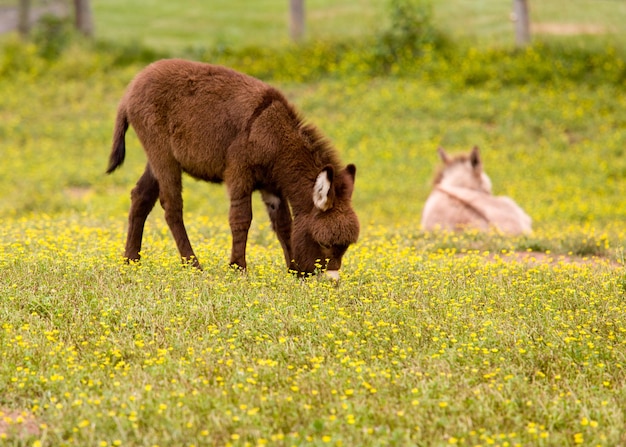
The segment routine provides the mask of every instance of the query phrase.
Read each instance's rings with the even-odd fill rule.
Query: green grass
[[[618,272],[611,265],[539,264],[511,261],[506,253],[488,261],[480,252],[458,257],[449,252],[423,252],[385,232],[370,233],[350,253],[343,282],[339,288],[317,281],[302,282],[284,275],[278,248],[265,226],[254,237],[250,272],[244,276],[227,270],[223,261],[228,245],[226,224],[207,219],[191,218],[192,237],[201,244],[206,273],[181,268],[172,253],[172,244],[162,223],[150,227],[146,262],[140,267],[127,267],[117,260],[120,244],[116,221],[94,221],[88,215],[72,218],[34,219],[2,232],[3,239],[26,233],[29,239],[14,242],[3,264],[2,356],[3,404],[28,410],[42,426],[33,439],[43,439],[44,445],[244,445],[401,445],[486,444],[573,445],[580,436],[586,444],[613,445],[623,441],[621,429],[624,395],[623,337],[625,312]]]
[[[182,266],[159,206],[147,221],[142,264],[128,266],[121,261],[130,191],[146,161],[133,131],[129,132],[127,162],[113,176],[105,175],[116,105],[127,83],[144,63],[122,63],[124,34],[104,52],[71,44],[53,61],[38,57],[38,47],[7,40],[0,61],[0,373],[0,444],[18,446],[300,446],[465,445],[612,446],[626,443],[622,427],[626,408],[624,338],[626,323],[624,254],[626,209],[626,106],[623,58],[609,50],[589,54],[578,50],[578,39],[516,53],[473,46],[447,50],[449,55],[427,49],[417,61],[399,60],[385,72],[372,70],[372,56],[366,48],[325,45],[272,50],[274,58],[255,58],[255,49],[221,55],[219,60],[257,74],[283,90],[300,111],[332,140],[344,161],[358,165],[354,204],[362,224],[361,239],[346,253],[339,287],[318,277],[303,282],[285,273],[281,251],[257,196],[248,246],[248,272],[244,275],[227,268],[230,245],[225,188],[185,178],[185,219],[204,272]],[[534,234],[510,239],[496,234],[425,234],[418,225],[441,144],[451,152],[467,150],[478,144],[496,194],[509,195],[533,217]],[[165,36],[163,46],[174,49],[197,45],[194,37]],[[458,9],[478,7],[478,2],[458,2]],[[165,7],[161,2],[146,10],[148,15]],[[134,56],[150,57],[140,46]]]
[[[208,4],[190,0],[175,2],[165,2],[157,0],[126,1],[118,0],[94,1],[94,15],[99,37],[108,40],[138,42],[162,50],[180,50],[186,47],[209,48],[216,46],[233,47],[256,45],[279,47],[289,43],[289,2],[270,0],[248,2],[214,1]],[[306,30],[308,38],[331,39],[362,36],[370,31],[385,8],[385,2],[380,0],[339,1],[316,0],[306,2]]]
[[[213,1],[206,5],[194,0],[181,0],[173,3],[156,0],[92,0],[96,38],[105,41],[113,41],[124,45],[147,46],[154,50],[176,55],[185,55],[215,49],[221,50],[261,45],[275,50],[290,44],[288,1],[268,0],[250,2],[245,0]],[[534,42],[565,43],[582,47],[602,48],[608,45],[623,47],[626,36],[623,24],[626,19],[626,4],[613,0],[544,0],[530,4],[531,22],[534,28],[533,37]],[[498,0],[439,0],[433,3],[433,20],[437,27],[457,41],[470,42],[481,46],[512,47],[515,41],[514,25],[511,19],[512,3]],[[306,41],[331,41],[339,39],[365,40],[387,28],[389,24],[389,0],[311,0],[306,2]],[[15,2],[1,0],[0,5],[14,6]],[[34,0],[33,7],[40,5],[45,0]]]

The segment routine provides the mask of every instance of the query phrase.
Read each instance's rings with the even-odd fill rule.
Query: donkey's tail
[[[109,164],[106,173],[110,174],[122,164],[125,158],[126,149],[125,144],[125,134],[128,128],[129,124],[126,107],[124,101],[119,106],[115,124],[112,149],[109,159]]]

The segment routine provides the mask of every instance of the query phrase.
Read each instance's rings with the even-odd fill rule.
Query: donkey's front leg
[[[274,194],[262,189],[262,198],[264,202],[274,230],[281,245],[283,250],[287,268],[291,268],[292,255],[291,244],[292,219],[288,204],[280,194]]]
[[[244,269],[247,267],[245,256],[246,247],[248,232],[251,225],[252,217],[252,211],[251,194],[239,197],[231,196],[229,215],[229,220],[232,236],[232,247],[230,265]]]

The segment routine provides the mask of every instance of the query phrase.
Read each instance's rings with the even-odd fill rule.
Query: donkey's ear
[[[334,176],[334,170],[332,166],[328,165],[322,169],[322,171],[317,176],[313,190],[313,200],[315,207],[322,211],[325,211],[331,208],[333,204],[334,192],[334,188],[332,188],[332,184]]]
[[[348,164],[345,169],[347,173],[348,173],[352,180],[352,182],[353,184],[355,180],[356,170],[356,166],[353,164]]]
[[[482,167],[482,163],[480,155],[478,146],[474,146],[470,154],[470,160],[471,164],[474,169],[481,169]]]
[[[450,160],[448,156],[443,147],[438,147],[437,152],[439,156],[439,157],[443,163],[448,164]]]
[[[353,164],[348,164],[344,170],[345,174],[342,173],[342,178],[344,179],[342,191],[341,196],[347,197],[351,199],[354,188],[356,172],[356,166]]]

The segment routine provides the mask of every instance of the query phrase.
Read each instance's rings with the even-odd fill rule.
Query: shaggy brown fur
[[[438,170],[435,176],[433,189],[425,204],[422,215],[422,227],[426,230],[442,229],[456,231],[468,229],[475,229],[483,231],[494,229],[503,233],[515,235],[531,232],[531,219],[512,199],[502,196],[492,196],[490,178],[484,173],[478,147],[474,147],[470,154],[461,154],[451,158],[441,147],[437,151],[443,164]]]
[[[280,92],[259,80],[225,67],[182,60],[161,60],[148,66],[130,83],[118,109],[108,173],[120,166],[125,156],[125,131],[132,125],[146,153],[148,162],[144,173],[133,190],[125,258],[138,261],[145,221],[158,197],[182,258],[200,267],[190,244],[183,221],[182,172],[206,181],[226,184],[230,198],[229,222],[232,234],[231,265],[246,268],[245,248],[252,217],[251,195],[254,190],[261,190],[272,224],[283,249],[288,268],[303,273],[313,273],[320,265],[330,271],[339,270],[344,252],[358,239],[359,223],[351,204],[356,169],[353,164],[343,168],[335,151],[313,126],[305,123]]]

